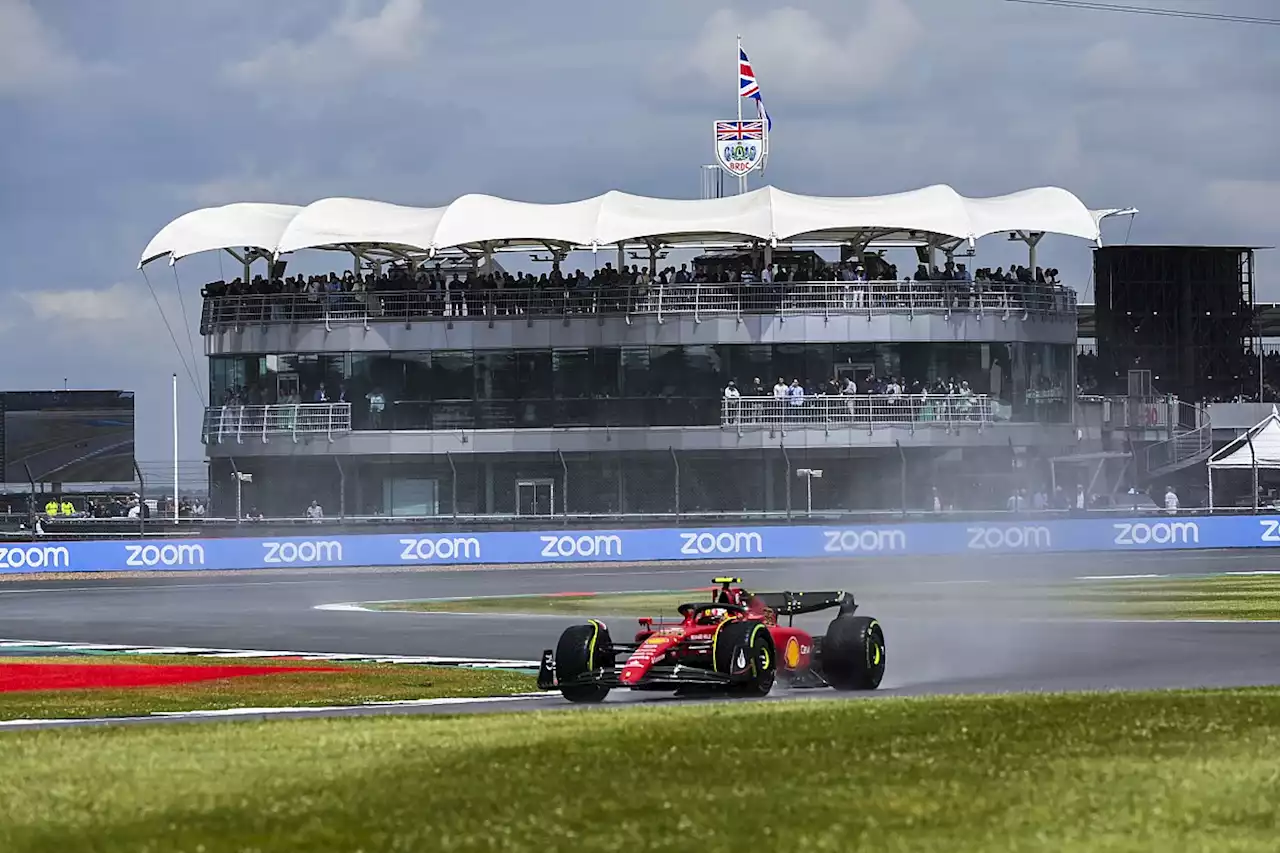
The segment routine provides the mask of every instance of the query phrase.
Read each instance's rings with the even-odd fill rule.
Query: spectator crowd
[[[699,295],[691,285],[716,285],[700,297],[714,305],[717,292],[749,311],[775,310],[787,296],[837,298],[846,290],[853,307],[863,307],[865,298],[881,292],[872,283],[911,282],[914,286],[893,294],[893,302],[912,302],[912,295],[948,297],[951,308],[991,293],[998,300],[1017,293],[1041,293],[1047,297],[1061,290],[1056,269],[1016,267],[968,271],[965,264],[948,261],[941,267],[920,265],[912,278],[903,279],[894,265],[873,254],[865,262],[775,264],[768,266],[739,263],[654,268],[636,264],[616,268],[610,262],[590,273],[578,269],[566,274],[556,262],[548,273],[537,275],[499,270],[447,269],[442,266],[409,268],[402,264],[390,265],[386,271],[262,277],[210,282],[201,291],[206,298],[233,296],[283,297],[277,301],[266,299],[254,303],[263,317],[246,316],[243,304],[235,316],[239,320],[296,319],[350,311],[368,315],[418,313],[440,316],[496,316],[532,313],[614,313],[655,307],[654,298],[661,293],[673,311]],[[849,286],[832,292],[831,283],[843,283]]]

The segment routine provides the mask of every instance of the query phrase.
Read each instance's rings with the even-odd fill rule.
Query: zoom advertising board
[[[356,567],[422,565],[517,564],[686,561],[724,559],[806,559],[899,556],[955,556],[978,553],[1026,553],[1280,547],[1280,516],[1147,518],[1077,519],[997,523],[955,522],[843,526],[802,525],[730,528],[557,531],[362,535],[208,539],[0,543],[0,573],[73,572],[266,569],[307,566]]]

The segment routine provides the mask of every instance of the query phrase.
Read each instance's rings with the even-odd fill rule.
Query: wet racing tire
[[[880,684],[885,670],[886,650],[883,630],[876,619],[858,616],[841,616],[833,620],[821,642],[819,659],[823,678],[835,689],[844,691],[876,689]]]
[[[716,671],[725,674],[735,674],[746,668],[750,675],[749,679],[735,684],[731,687],[731,692],[740,696],[765,696],[772,690],[776,677],[776,656],[771,634],[766,626],[758,622],[726,622],[718,631],[713,642],[713,663]],[[734,660],[740,652],[742,659]]]
[[[556,677],[560,685],[560,691],[566,700],[576,703],[600,703],[606,698],[610,691],[608,686],[596,684],[576,684],[568,683],[585,674],[613,667],[612,641],[607,629],[603,623],[593,621],[589,624],[573,626],[563,632],[556,647],[555,658]]]

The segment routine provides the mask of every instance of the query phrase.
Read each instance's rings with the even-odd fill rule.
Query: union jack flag
[[[740,97],[752,98],[756,102],[757,112],[761,119],[766,122],[769,131],[772,127],[772,122],[764,106],[760,89],[750,62],[744,50],[739,46],[739,70],[740,86],[739,91]]]
[[[716,136],[718,141],[754,140],[763,138],[763,122],[758,121],[716,121]]]

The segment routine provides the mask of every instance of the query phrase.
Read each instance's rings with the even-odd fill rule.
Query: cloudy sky
[[[696,196],[699,164],[709,161],[708,125],[735,111],[734,36],[741,33],[775,122],[768,180],[792,191],[838,195],[876,194],[947,182],[966,195],[992,195],[1038,185],[1066,186],[1093,207],[1135,206],[1143,210],[1129,233],[1127,220],[1106,226],[1109,241],[1277,244],[1280,227],[1280,28],[1040,7],[995,0],[825,0],[793,3],[650,0],[640,3],[401,0],[0,0],[0,332],[8,355],[0,386],[17,388],[126,387],[139,392],[139,459],[169,457],[169,375],[182,375],[184,458],[198,459],[199,402],[188,374],[201,282],[218,276],[217,256],[147,270],[179,345],[175,345],[135,264],[143,246],[168,220],[197,207],[243,200],[303,203],[329,195],[350,195],[432,206],[469,191],[535,201],[565,201],[616,188],[647,195]],[[1129,0],[1146,5],[1277,17],[1277,0]],[[1088,290],[1089,246],[1063,240],[1045,245],[1040,256]],[[1280,300],[1280,282],[1265,279],[1279,262],[1263,263],[1263,297]],[[979,261],[1005,251],[999,240],[979,246]]]

